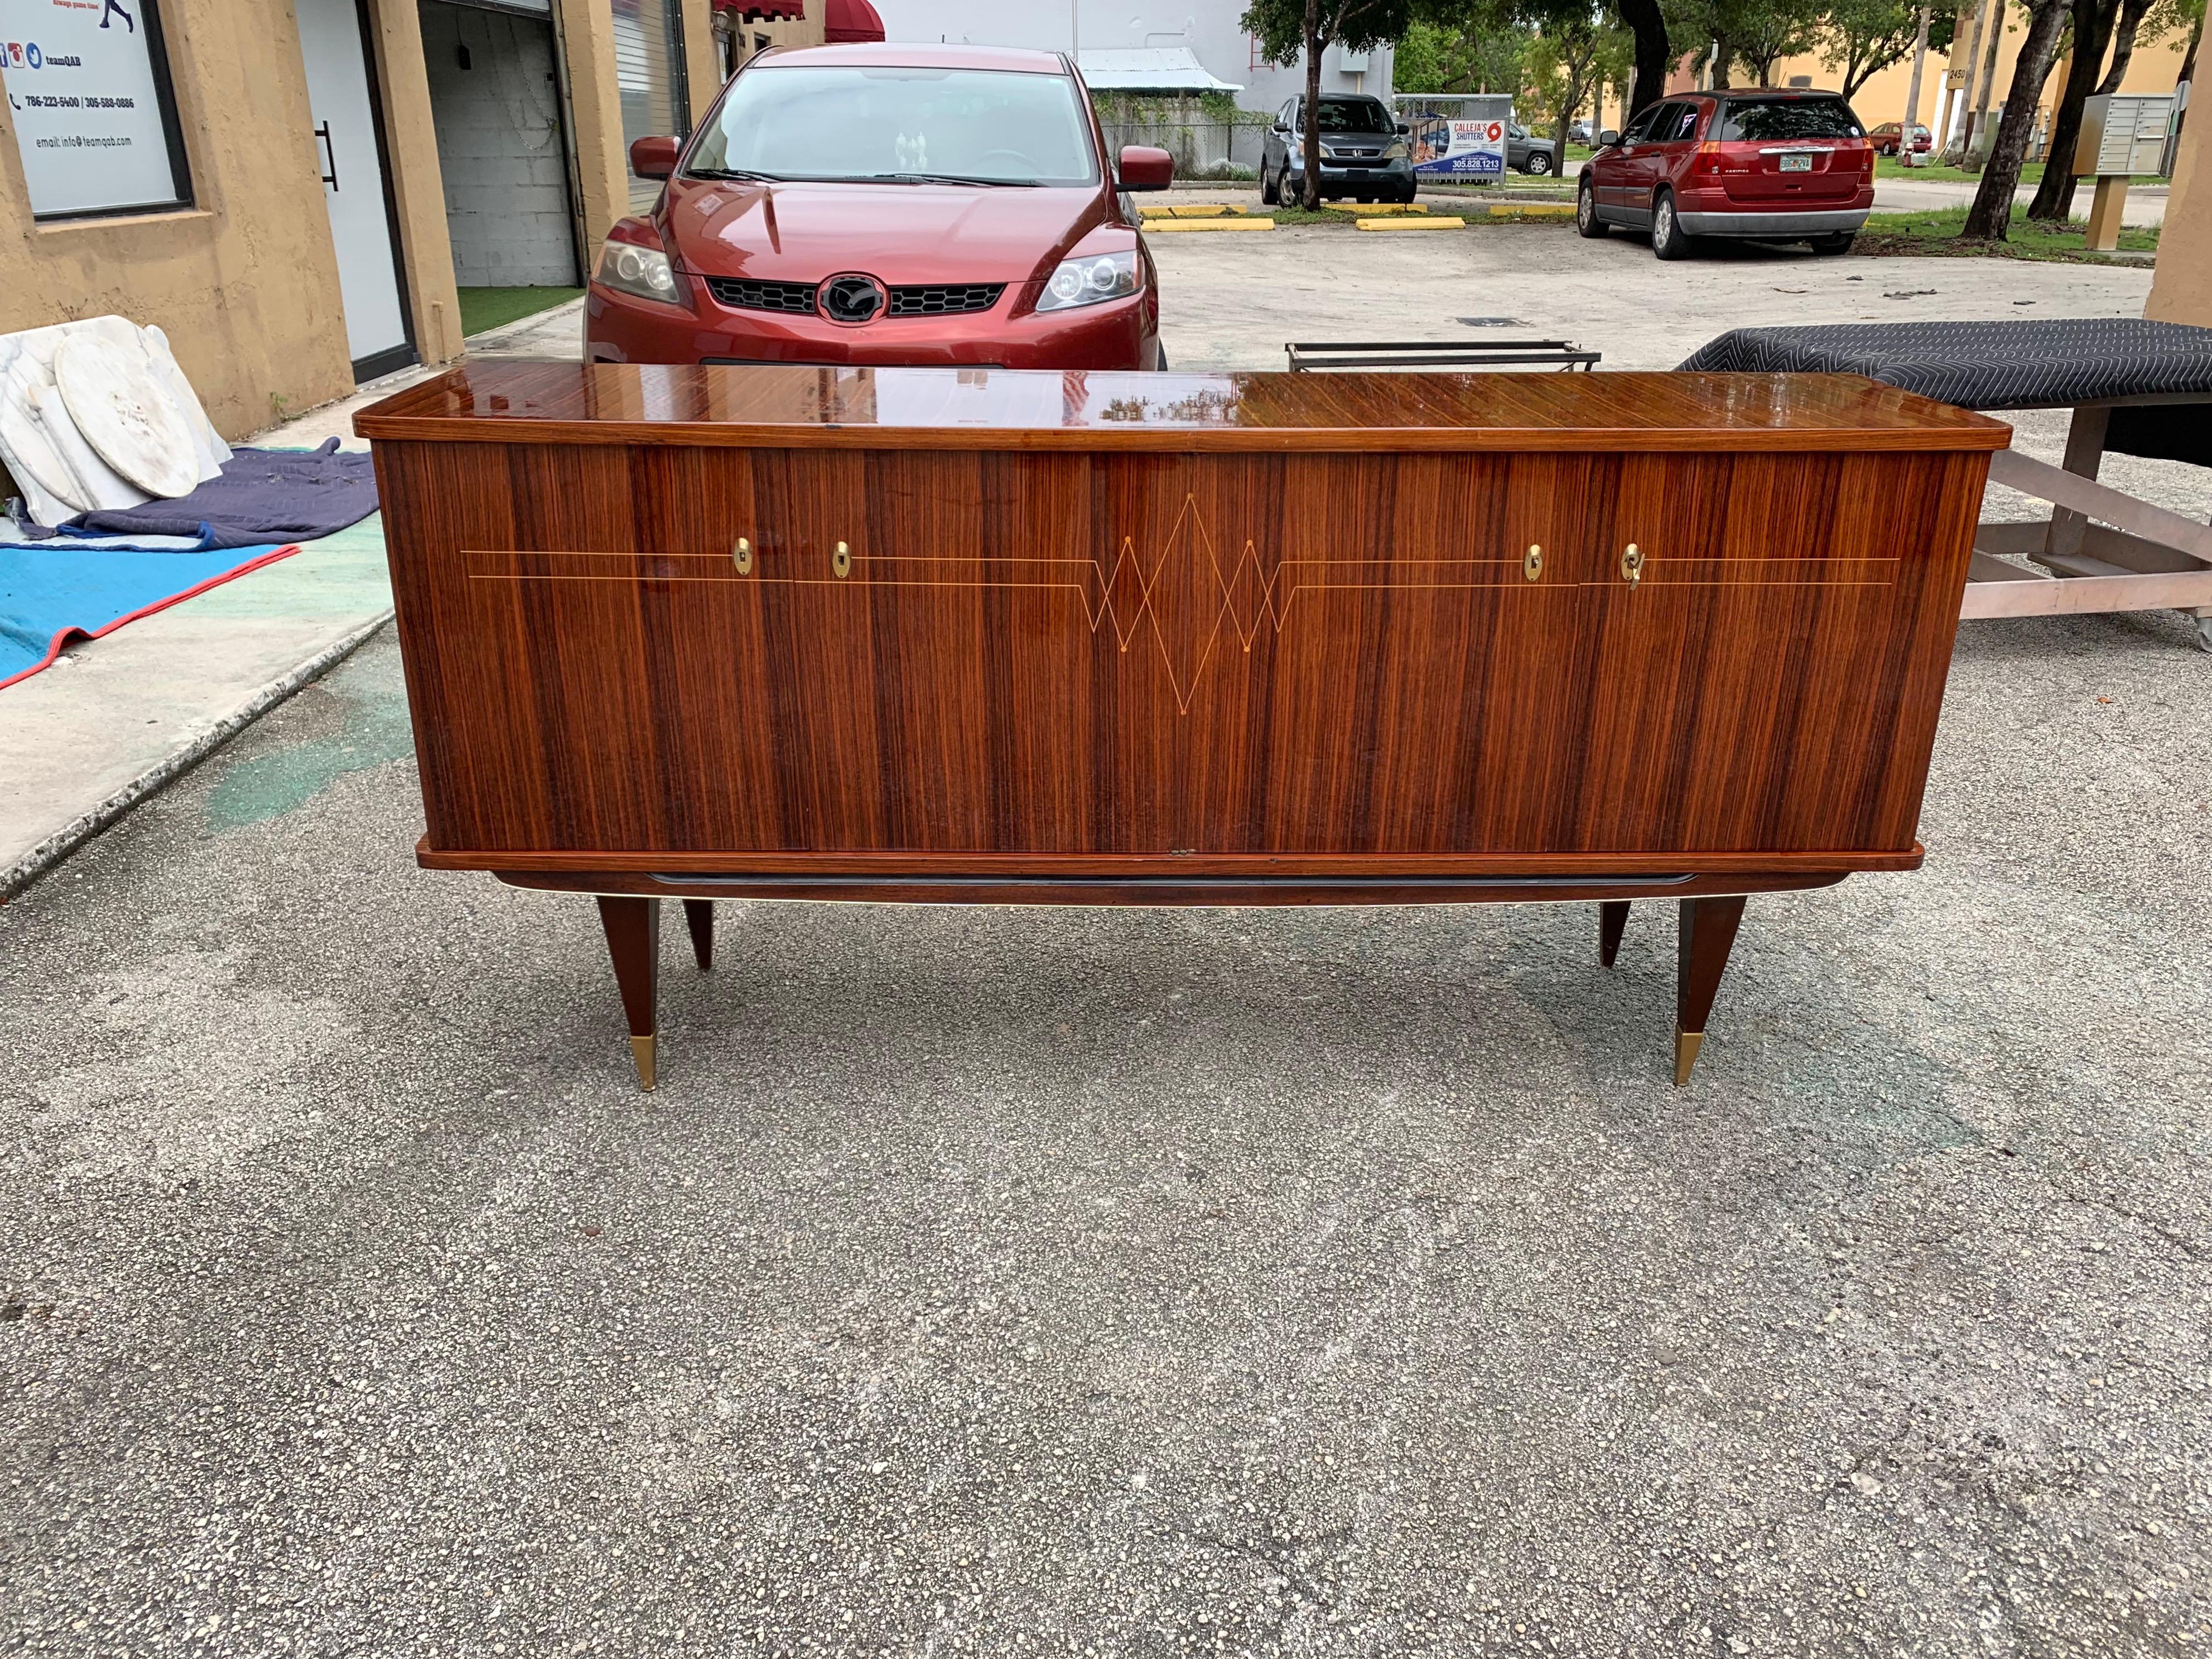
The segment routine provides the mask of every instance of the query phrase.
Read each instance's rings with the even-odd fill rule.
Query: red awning
[[[885,38],[884,26],[870,0],[824,0],[824,42],[883,42]]]
[[[733,13],[742,21],[749,22],[775,22],[804,21],[804,0],[711,0],[715,11]]]

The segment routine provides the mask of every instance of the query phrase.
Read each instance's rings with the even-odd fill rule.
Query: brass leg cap
[[[656,1037],[653,1035],[630,1036],[635,1066],[641,1089],[645,1093],[653,1091],[655,1085],[655,1048]]]
[[[1674,1085],[1679,1088],[1686,1085],[1695,1065],[1703,1039],[1703,1032],[1678,1032],[1675,1040]]]

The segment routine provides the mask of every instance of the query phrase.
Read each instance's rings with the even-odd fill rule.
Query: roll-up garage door
[[[689,134],[690,118],[679,0],[611,0],[617,76],[619,89],[624,148],[639,137]],[[629,185],[631,210],[639,213],[648,210],[661,187],[659,180],[641,179],[632,173]]]

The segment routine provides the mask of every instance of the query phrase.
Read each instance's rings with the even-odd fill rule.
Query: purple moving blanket
[[[181,497],[153,501],[134,508],[88,512],[69,521],[54,532],[58,538],[76,534],[109,536],[156,535],[199,538],[198,550],[236,548],[317,538],[353,524],[377,509],[372,459],[367,453],[340,453],[336,437],[314,451],[237,448],[220,476]]]

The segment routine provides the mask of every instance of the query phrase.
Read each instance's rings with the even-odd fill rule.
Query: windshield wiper
[[[992,178],[933,173],[899,172],[890,173],[856,176],[851,182],[932,183],[1027,188],[1039,187],[1036,180]]]
[[[709,167],[686,168],[684,177],[722,180],[768,182],[783,182],[780,176],[747,170]]]

